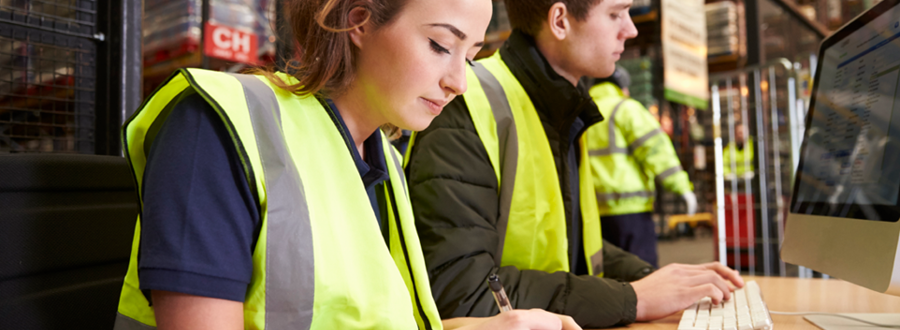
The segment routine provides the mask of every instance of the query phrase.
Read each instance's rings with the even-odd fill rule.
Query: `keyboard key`
[[[725,309],[723,315],[727,317],[730,317],[735,318],[736,316],[736,311],[733,309]]]
[[[697,312],[693,310],[687,310],[689,311],[685,311],[682,316],[682,319],[688,319],[692,321],[692,323],[695,318],[696,320]]]
[[[702,311],[696,315],[696,320],[708,320],[710,316],[709,313],[709,311]]]

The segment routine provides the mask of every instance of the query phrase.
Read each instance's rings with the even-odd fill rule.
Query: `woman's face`
[[[467,60],[471,60],[481,47],[492,12],[491,0],[409,0],[403,9],[387,24],[373,31],[368,25],[352,37],[359,50],[354,84],[363,91],[366,104],[382,119],[401,128],[416,131],[425,129],[431,122],[454,97],[467,91],[466,72]]]

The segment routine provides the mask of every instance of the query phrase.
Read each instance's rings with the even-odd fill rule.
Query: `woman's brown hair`
[[[341,94],[353,79],[355,72],[355,60],[356,50],[347,32],[367,23],[371,23],[371,27],[376,29],[389,22],[400,10],[407,1],[381,0],[289,0],[278,10],[286,15],[288,26],[300,47],[299,58],[285,59],[286,68],[255,69],[250,72],[264,75],[277,86],[299,95],[315,94],[330,97]],[[352,26],[349,20],[349,12],[357,7],[365,9],[368,15],[362,23]],[[292,73],[299,81],[291,85],[274,75],[274,69]]]
[[[299,58],[285,58],[285,68],[277,68],[273,67],[252,69],[247,73],[263,75],[278,87],[298,95],[318,95],[332,98],[343,93],[354,79],[356,49],[347,32],[369,22],[372,29],[376,29],[390,22],[401,10],[407,0],[291,0],[278,10],[284,14],[292,33],[300,47]],[[352,26],[349,20],[349,12],[355,8],[364,8],[368,16],[361,22]],[[290,73],[299,81],[293,84],[285,81],[274,74],[276,70]],[[382,127],[388,137],[396,137],[399,133],[399,128],[389,124]]]

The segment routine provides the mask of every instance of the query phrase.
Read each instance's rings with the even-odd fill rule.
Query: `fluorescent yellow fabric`
[[[746,139],[743,148],[739,149],[734,141],[730,142],[723,150],[723,172],[725,176],[733,176],[731,175],[744,176],[746,173],[754,171],[754,160],[753,141],[752,137]],[[731,166],[732,162],[732,157],[734,157],[733,161],[735,166],[734,174]]]
[[[655,194],[655,180],[659,180],[665,189],[681,195],[692,190],[692,185],[686,172],[681,169],[681,165],[670,139],[661,129],[659,124],[645,108],[638,102],[625,96],[618,87],[608,82],[596,85],[591,90],[591,95],[606,120],[589,128],[585,134],[589,151],[592,174],[601,216],[639,213],[652,211]]]
[[[469,89],[463,96],[477,132],[487,151],[500,185],[514,184],[500,265],[551,272],[560,271],[569,271],[566,214],[553,156],[540,119],[526,92],[502,61],[499,52],[489,58],[479,61],[496,79],[502,87],[504,94],[499,96],[508,100],[517,133],[517,153],[515,178],[502,177],[497,124],[485,90],[471,69],[467,76]],[[587,175],[587,151],[582,140],[582,152],[580,196],[583,225],[585,255],[591,274],[602,276],[602,241],[591,176]]]
[[[384,185],[388,198],[389,248],[385,243],[360,177],[342,136],[319,101],[311,96],[297,96],[273,86],[265,78],[258,77],[274,94],[281,115],[274,119],[280,124],[286,153],[292,163],[275,165],[261,155],[258,145],[266,145],[255,132],[242,83],[232,75],[202,70],[180,70],[150,98],[124,127],[123,144],[140,188],[149,145],[144,143],[149,129],[174,96],[188,88],[196,90],[215,108],[240,152],[249,183],[255,186],[262,213],[262,227],[253,256],[254,269],[244,305],[245,329],[265,329],[273,317],[292,318],[289,312],[294,307],[278,305],[268,300],[275,292],[289,297],[294,285],[273,283],[272,265],[267,263],[268,256],[310,253],[314,256],[314,269],[303,270],[314,273],[314,299],[312,307],[310,329],[441,329],[440,317],[432,297],[399,158],[388,142],[383,143],[391,180]],[[302,198],[308,208],[308,220],[312,238],[313,251],[298,251],[294,242],[269,242],[266,232],[271,220],[269,208],[278,208],[267,197],[266,177],[281,171],[296,171],[302,183]],[[135,321],[148,326],[156,326],[153,310],[139,289],[137,273],[137,254],[140,242],[140,219],[138,219],[129,267],[119,303],[117,329],[131,329],[126,321]]]

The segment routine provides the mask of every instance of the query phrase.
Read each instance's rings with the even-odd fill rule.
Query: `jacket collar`
[[[576,87],[557,73],[538,49],[533,38],[518,30],[513,30],[509,38],[503,45],[499,51],[504,62],[528,94],[542,120],[558,131],[566,134],[576,118],[581,118],[586,127],[604,120],[588,91],[590,79],[581,79]]]

